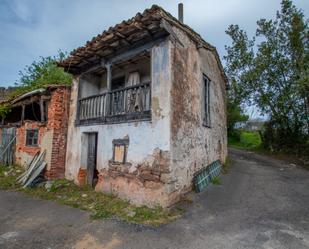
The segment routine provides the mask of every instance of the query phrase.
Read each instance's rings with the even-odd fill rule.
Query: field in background
[[[229,136],[228,141],[229,146],[242,149],[248,149],[253,150],[258,149],[261,147],[262,143],[262,141],[259,133],[257,132],[252,131],[248,131],[236,130],[232,136]]]

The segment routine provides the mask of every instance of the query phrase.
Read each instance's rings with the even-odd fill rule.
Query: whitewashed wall
[[[170,100],[171,78],[171,65],[170,56],[171,42],[167,40],[153,47],[151,53],[151,62],[152,112],[152,121],[147,121],[105,125],[104,124],[88,126],[75,126],[75,122],[77,106],[77,93],[79,77],[75,77],[72,88],[71,99],[67,147],[66,170],[66,178],[77,181],[77,175],[80,167],[86,168],[84,157],[82,156],[85,151],[87,143],[83,133],[90,132],[98,132],[98,142],[97,167],[99,170],[108,167],[108,161],[112,159],[113,139],[119,139],[128,136],[130,141],[128,151],[127,160],[134,165],[141,163],[152,155],[155,149],[159,149],[166,151],[170,151]]]

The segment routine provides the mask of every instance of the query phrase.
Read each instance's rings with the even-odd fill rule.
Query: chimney
[[[178,19],[182,24],[183,22],[183,3],[179,3],[178,6]]]

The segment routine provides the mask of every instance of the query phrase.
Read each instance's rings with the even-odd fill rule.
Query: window
[[[26,146],[37,146],[38,144],[38,129],[28,129],[30,130],[26,130]]]
[[[127,153],[129,142],[129,140],[127,139],[114,139],[113,142],[113,162],[116,163],[126,163],[127,157]]]
[[[206,76],[204,74],[203,78],[204,86],[204,118],[203,123],[206,127],[210,127],[211,123],[210,116],[210,79]]]

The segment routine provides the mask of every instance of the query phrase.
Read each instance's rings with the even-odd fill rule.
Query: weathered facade
[[[156,5],[144,12],[107,30],[82,47],[73,51],[68,59],[58,64],[75,75],[71,93],[65,176],[79,184],[91,184],[99,191],[116,194],[139,205],[145,204],[149,206],[168,206],[179,200],[180,196],[191,189],[193,174],[217,159],[224,163],[227,153],[225,94],[227,82],[216,50],[191,29]]]
[[[68,121],[68,117],[70,94],[70,88],[65,86],[50,86],[50,87],[39,89],[16,98],[9,103],[12,107],[11,111],[2,122],[0,127],[1,133],[8,129],[14,129],[16,137],[14,141],[14,163],[24,166],[28,164],[37,152],[47,151],[44,160],[48,164],[44,174],[48,179],[60,178],[64,177],[65,168],[66,148]]]

